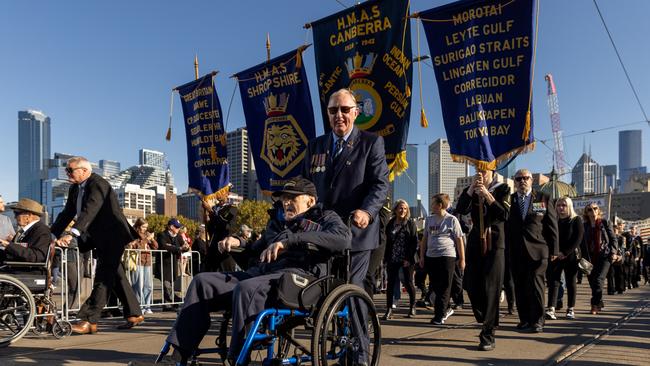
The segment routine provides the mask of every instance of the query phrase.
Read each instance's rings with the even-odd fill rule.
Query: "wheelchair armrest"
[[[22,262],[10,261],[6,261],[5,260],[4,265],[8,267],[17,267],[21,268],[30,267],[38,267],[45,268],[48,264],[44,262]]]

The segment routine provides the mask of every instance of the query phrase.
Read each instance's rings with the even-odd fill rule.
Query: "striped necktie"
[[[520,211],[522,218],[523,219],[524,219],[527,213],[526,214],[525,208],[526,200],[526,196],[524,195],[520,195],[519,198],[519,203]]]
[[[23,238],[24,231],[25,232],[23,228],[20,228],[16,233],[12,241],[14,243],[19,243]]]

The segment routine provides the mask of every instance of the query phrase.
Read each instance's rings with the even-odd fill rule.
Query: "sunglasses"
[[[519,182],[524,181],[526,181],[532,178],[529,176],[521,176],[519,177],[515,177],[515,181]]]
[[[590,212],[594,211],[592,212],[598,211],[598,207],[587,207],[586,210],[588,212]]]
[[[83,169],[83,167],[79,167],[73,168],[67,167],[66,166],[65,171],[68,175],[71,175],[74,171],[79,169]]]
[[[329,114],[334,115],[336,115],[338,112],[340,110],[342,114],[348,114],[353,109],[358,107],[356,106],[339,106],[337,107],[328,107],[327,109]]]

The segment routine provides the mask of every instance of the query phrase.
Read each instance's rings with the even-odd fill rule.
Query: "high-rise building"
[[[102,159],[103,160],[99,160],[99,168],[101,169],[103,178],[106,178],[119,174],[121,170],[121,165],[119,162],[115,161]]]
[[[158,186],[163,186],[174,187],[174,180],[170,170],[164,170],[158,167],[142,165],[130,167],[116,175],[114,175],[107,179],[114,189],[122,188],[126,184],[134,184],[144,188],[152,188]]]
[[[457,182],[457,178],[469,176],[469,169],[468,164],[453,162],[450,152],[450,148],[447,139],[438,139],[429,146],[429,196],[427,201],[431,207],[431,197],[438,193],[445,193],[449,195],[450,199],[453,199],[455,187]]]
[[[513,179],[514,176],[517,170],[516,166],[516,162],[517,161],[513,160],[507,166],[497,170],[496,172],[502,176],[508,179]]]
[[[249,173],[254,170],[252,156],[249,147],[249,142],[246,128],[239,128],[235,130],[227,133],[227,151],[230,176],[230,181],[232,185],[231,191],[248,199],[252,196],[254,191],[251,191],[249,186],[250,180]]]
[[[175,189],[170,189],[170,187],[162,186],[155,187],[156,195],[156,213],[166,216],[171,217],[177,216],[177,197]]]
[[[617,165],[613,164],[615,165],[604,165],[603,168],[603,172],[605,179],[605,189],[607,192],[611,188],[613,191],[617,191],[618,188],[617,183]]]
[[[41,202],[41,179],[44,179],[46,159],[50,158],[51,154],[51,147],[50,118],[46,116],[43,112],[34,110],[18,111],[18,155],[19,177],[19,198],[29,198],[36,201]]]
[[[572,180],[577,192],[579,196],[590,194],[598,194],[605,193],[607,190],[605,176],[603,167],[586,154],[584,152],[572,170]]]
[[[417,207],[417,145],[407,144],[406,151],[408,166],[407,170],[395,178],[391,185],[391,202],[394,203],[398,199],[403,199],[407,202],[412,214],[416,211]]]
[[[630,187],[629,180],[630,176],[641,171],[642,165],[642,130],[626,130],[624,131],[619,131],[619,169],[620,187],[619,192],[624,193],[630,192]]]
[[[196,193],[188,192],[177,196],[177,213],[182,216],[195,221],[202,222],[203,220],[202,208],[201,199]]]
[[[139,164],[142,165],[160,168],[160,169],[165,170],[165,154],[162,152],[146,149],[139,149]]]
[[[156,192],[151,189],[143,189],[137,185],[127,184],[123,187],[116,190],[118,201],[127,219],[132,223],[138,218],[145,218],[150,214],[156,213]]]

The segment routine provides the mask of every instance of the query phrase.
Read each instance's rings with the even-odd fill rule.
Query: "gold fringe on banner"
[[[206,201],[206,202],[218,200],[224,202],[222,201],[227,201],[230,188],[230,184],[228,184],[228,185],[209,195],[203,195],[202,200]]]
[[[397,153],[392,163],[388,165],[389,173],[389,181],[392,182],[395,178],[403,173],[407,169],[409,165],[406,158],[406,151],[402,151]]]
[[[489,162],[480,160],[466,156],[462,155],[451,154],[453,162],[463,163],[467,162],[474,166],[478,169],[491,170],[496,170],[497,165],[501,162],[509,159],[516,154],[521,153],[525,153],[530,151],[534,151],[535,147],[535,142],[528,144],[514,149],[501,155],[494,160]]]
[[[427,128],[429,124],[423,107],[421,109],[421,114],[420,121],[421,125],[423,128]]]

